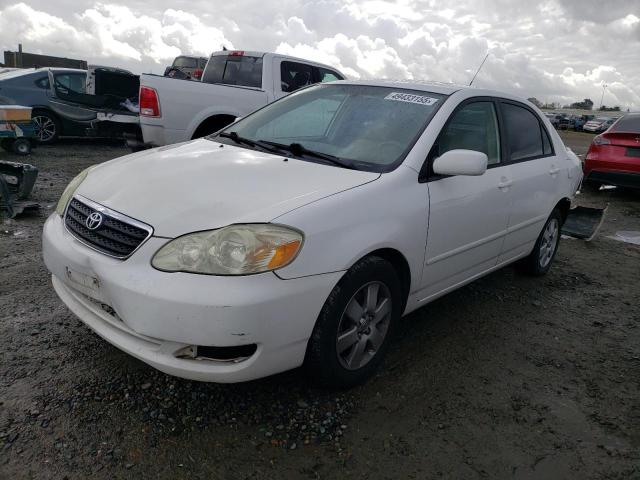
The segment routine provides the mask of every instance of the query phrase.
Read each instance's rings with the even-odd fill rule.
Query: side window
[[[54,76],[55,85],[56,89],[64,89],[69,91],[64,93],[77,93],[82,94],[86,93],[85,90],[86,74],[82,73],[59,73]]]
[[[493,102],[487,101],[478,101],[466,105],[454,113],[447,125],[438,138],[438,156],[455,149],[463,149],[484,152],[487,156],[489,165],[500,163],[500,148],[499,133],[496,110]]]
[[[314,83],[313,78],[313,68],[312,66],[295,62],[283,61],[280,66],[281,80],[281,87],[283,92],[292,92],[298,89],[311,84]]]
[[[318,76],[320,82],[329,82],[339,80],[343,80],[342,76],[335,72],[324,68],[319,67],[318,70],[319,75]]]
[[[544,155],[550,155],[553,153],[549,136],[546,130],[541,126],[542,137],[543,145],[543,151]]]
[[[542,156],[545,149],[543,145],[546,134],[543,130],[537,117],[526,108],[506,103],[501,103],[502,108],[507,138],[507,142],[509,146],[509,161],[515,161]],[[547,148],[551,150],[549,139],[545,139],[549,144]]]
[[[38,79],[34,82],[38,88],[44,89],[48,89],[50,88],[50,84],[48,76],[46,77],[42,77]]]

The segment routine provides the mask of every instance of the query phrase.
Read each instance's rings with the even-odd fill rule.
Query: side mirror
[[[461,149],[457,149],[448,151],[434,160],[433,167],[434,173],[442,175],[454,175],[477,176],[484,174],[487,168],[488,158],[486,154],[481,152]]]

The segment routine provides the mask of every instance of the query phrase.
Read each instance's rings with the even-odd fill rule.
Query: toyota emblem
[[[86,227],[90,230],[95,230],[101,226],[103,221],[103,216],[98,212],[92,212],[87,218],[85,222]]]

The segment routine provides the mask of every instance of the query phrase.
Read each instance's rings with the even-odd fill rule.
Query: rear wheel
[[[560,210],[555,208],[545,224],[537,240],[533,250],[529,256],[523,259],[520,263],[521,270],[526,273],[535,276],[540,276],[546,274],[549,270],[557,252],[560,239],[560,230],[563,222]]]
[[[32,117],[32,121],[35,123],[38,140],[41,144],[50,144],[56,141],[61,132],[61,126],[57,117],[45,110],[34,110]]]
[[[373,256],[364,259],[349,270],[330,294],[321,311],[308,346],[305,367],[316,382],[333,387],[350,387],[362,382],[371,376],[382,362],[393,326],[401,314],[402,297],[400,282],[393,266],[384,259]]]

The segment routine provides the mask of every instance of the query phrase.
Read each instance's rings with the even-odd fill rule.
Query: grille
[[[127,258],[152,234],[152,228],[146,225],[88,201],[82,201],[74,197],[68,205],[65,215],[65,225],[71,234],[88,246],[107,255],[122,259]],[[97,228],[92,230],[87,227],[87,218],[94,213],[99,213],[102,217],[102,224]]]

